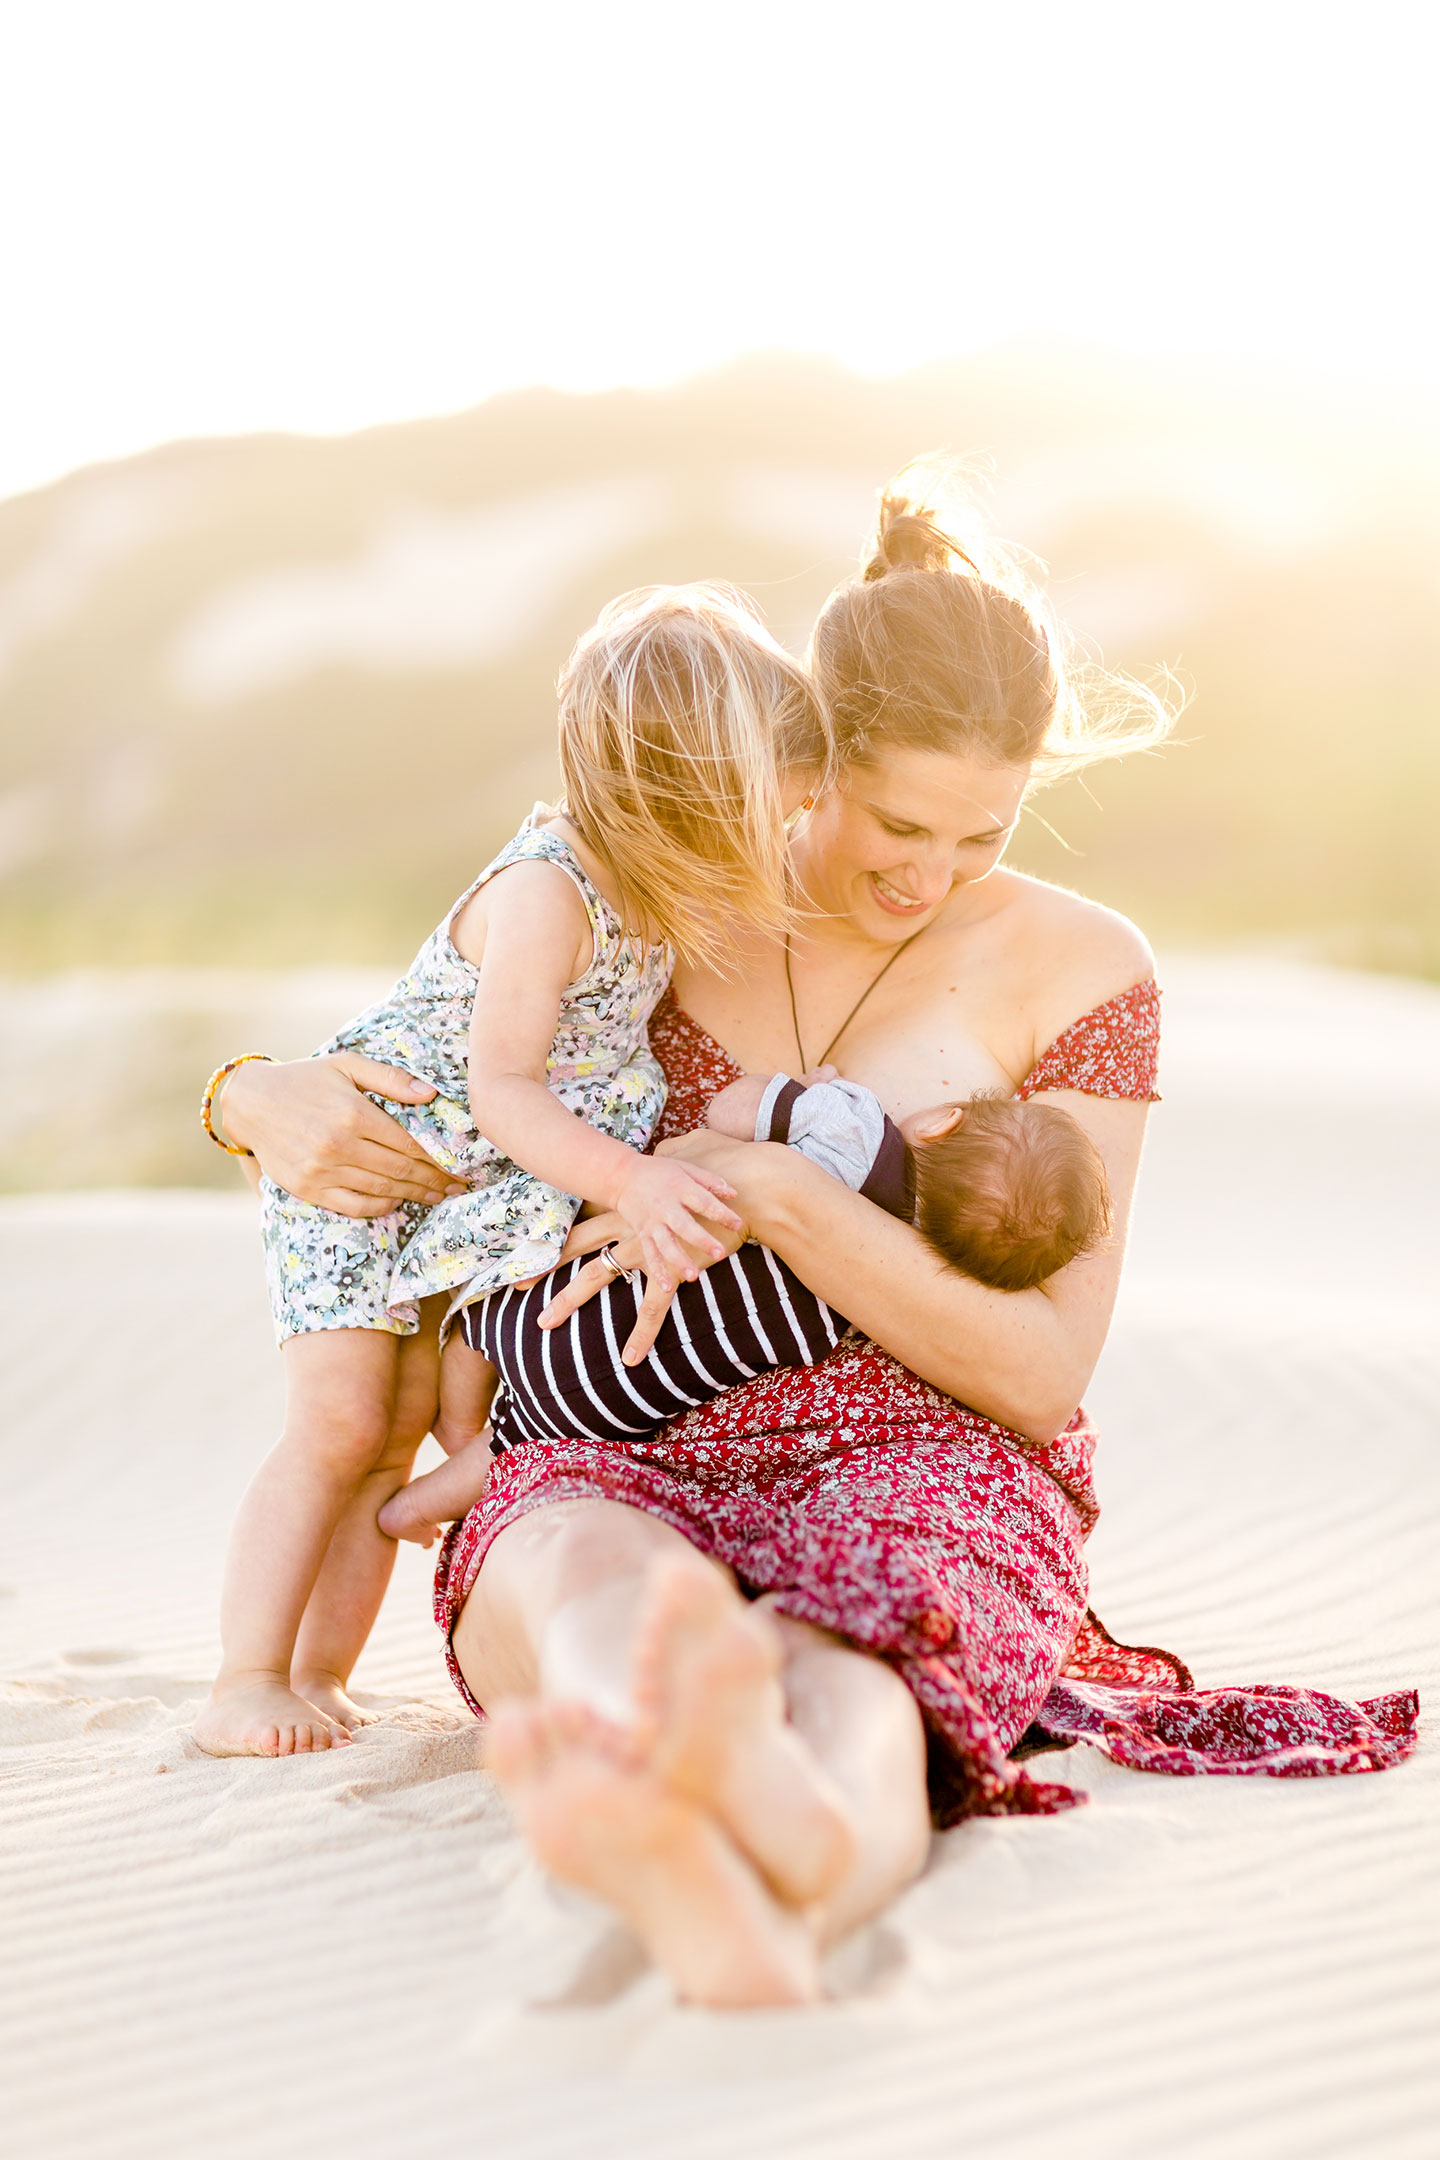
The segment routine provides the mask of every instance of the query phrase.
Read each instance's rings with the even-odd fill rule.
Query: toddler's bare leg
[[[453,1455],[449,1461],[402,1486],[379,1511],[379,1526],[389,1539],[406,1538],[427,1547],[435,1541],[438,1525],[463,1517],[484,1495],[493,1463],[487,1432]]]
[[[375,1623],[394,1566],[396,1544],[376,1523],[382,1505],[405,1486],[414,1457],[433,1420],[436,1402],[437,1336],[443,1301],[437,1298],[424,1302],[419,1333],[399,1340],[390,1430],[375,1462],[355,1489],[338,1522],[302,1620],[291,1663],[291,1688],[348,1731],[371,1720],[350,1698],[345,1690],[355,1663]]]
[[[215,1754],[286,1754],[326,1747],[349,1735],[291,1689],[290,1674],[297,1633],[341,1515],[384,1451],[390,1436],[398,1363],[398,1338],[375,1331],[341,1330],[291,1337],[283,1349],[288,1401],[283,1436],[262,1465],[243,1500],[232,1531],[221,1605],[222,1667],[194,1729],[198,1744]]]

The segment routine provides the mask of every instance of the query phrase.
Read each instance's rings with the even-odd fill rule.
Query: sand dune
[[[973,1823],[937,1842],[929,1873],[834,1969],[835,2003],[815,2013],[723,2018],[675,2009],[604,1914],[546,1888],[519,1847],[444,1677],[427,1609],[428,1559],[408,1547],[358,1690],[384,1713],[350,1752],[277,1764],[204,1759],[185,1731],[214,1652],[215,1575],[227,1516],[276,1414],[278,1388],[246,1200],[197,1193],[34,1196],[3,1203],[7,1400],[0,1566],[0,1847],[5,1949],[0,1998],[7,2148],[28,2159],[481,2152],[512,2156],[945,2156],[988,2149],[1047,2156],[1434,2154],[1439,2093],[1440,1928],[1434,1743],[1391,1776],[1309,1782],[1144,1779],[1078,1750],[1054,1763],[1092,1802],[1064,1818]],[[1093,1543],[1096,1604],[1118,1634],[1180,1649],[1204,1683],[1269,1677],[1358,1695],[1436,1679],[1437,1210],[1440,1206],[1440,993],[1318,972],[1194,962],[1167,968],[1171,1048],[1122,1311],[1094,1389],[1107,1513]]]

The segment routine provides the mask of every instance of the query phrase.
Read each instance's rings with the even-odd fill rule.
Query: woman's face
[[[796,868],[809,899],[828,914],[847,918],[860,933],[876,943],[896,943],[926,926],[956,887],[977,883],[995,870],[1013,830],[1030,775],[1029,768],[939,752],[894,748],[870,763],[848,766],[837,785],[803,820],[794,840]]]

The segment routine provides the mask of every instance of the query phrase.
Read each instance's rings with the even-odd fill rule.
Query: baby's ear
[[[958,1128],[965,1115],[965,1106],[951,1104],[917,1114],[913,1129],[915,1138],[922,1142],[934,1141],[947,1136]]]

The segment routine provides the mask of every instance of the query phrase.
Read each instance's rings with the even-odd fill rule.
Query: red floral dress
[[[1053,1444],[1038,1446],[943,1395],[853,1329],[820,1364],[763,1374],[635,1443],[530,1442],[500,1459],[485,1498],[445,1539],[436,1576],[436,1617],[448,1640],[492,1540],[520,1515],[567,1498],[606,1497],[653,1515],[732,1568],[747,1594],[773,1593],[780,1610],[828,1629],[892,1665],[913,1692],[929,1730],[931,1805],[942,1828],[974,1813],[1056,1812],[1080,1796],[1029,1775],[1023,1758],[1083,1738],[1130,1767],[1181,1774],[1317,1775],[1386,1768],[1414,1746],[1417,1700],[1407,1692],[1352,1706],[1313,1691],[1271,1686],[1201,1691],[1169,1652],[1119,1646],[1088,1609],[1084,1542],[1099,1515],[1091,1477],[1095,1434],[1082,1410]],[[1092,1010],[1055,1041],[1020,1087],[1025,1098],[1050,1088],[1153,1101],[1160,993],[1146,982]],[[665,1135],[696,1128],[711,1096],[740,1073],[725,1051],[667,995],[651,1022],[651,1044],[669,1080]],[[449,1651],[451,1676],[470,1707],[481,1714]]]

